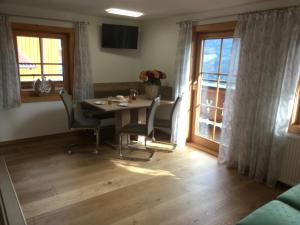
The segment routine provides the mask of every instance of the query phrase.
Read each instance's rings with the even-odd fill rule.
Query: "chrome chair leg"
[[[128,135],[126,136],[127,140],[127,149],[129,149],[130,135]]]
[[[150,150],[149,162],[151,160],[152,160],[155,153],[155,151],[154,150]]]
[[[127,145],[130,138],[129,139],[130,135],[131,134],[121,133],[119,136],[119,153],[120,159],[130,160],[135,161],[150,161],[153,157],[155,153],[156,152],[151,149],[148,149],[147,146],[147,139],[145,136],[144,147],[145,145],[145,150],[142,150],[150,154],[147,158],[141,159],[143,158],[138,158],[125,155],[124,156],[122,151],[123,149],[123,136],[126,135],[127,141]],[[132,148],[130,145],[128,149],[132,151],[130,152],[137,150],[137,151],[141,151],[141,149]]]
[[[119,137],[119,155],[121,159],[123,158],[122,151],[122,134],[120,134]]]
[[[77,144],[73,144],[66,146],[66,151],[68,155],[72,155],[74,152],[72,149],[77,146],[75,145]]]
[[[80,147],[84,147],[87,145],[85,144],[72,144],[67,146],[66,152],[68,155],[72,155],[74,153],[88,153],[99,154],[100,144],[100,130],[99,128],[95,128],[94,130],[93,128],[94,134],[95,136],[96,134],[96,147],[90,151],[88,151],[88,152],[79,148]],[[77,149],[74,148],[78,147],[77,148]]]
[[[96,140],[96,147],[93,152],[95,154],[99,154],[99,150],[100,138],[100,128],[96,128],[95,130]]]
[[[145,135],[144,143],[146,152],[147,151],[149,151],[150,155],[148,158],[149,161],[152,160],[153,157],[155,153],[155,150],[151,149],[152,148],[147,148],[147,138]]]
[[[155,127],[152,132],[152,142],[154,143],[158,143],[170,146],[173,148],[171,149],[164,149],[162,148],[156,149],[156,151],[161,152],[170,153],[174,152],[177,146],[177,144],[175,144],[171,141],[171,137],[170,136],[170,140],[169,142],[161,141],[156,141],[154,133]]]
[[[153,127],[152,136],[152,142],[155,142],[156,141],[154,133],[155,134],[154,130],[155,132],[155,130]]]

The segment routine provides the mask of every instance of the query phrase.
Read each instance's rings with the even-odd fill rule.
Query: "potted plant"
[[[158,70],[148,70],[146,71],[142,71],[140,74],[139,79],[145,83],[145,94],[147,98],[152,99],[153,99],[158,96],[160,87],[161,85],[161,79],[165,79],[166,78],[166,74]]]

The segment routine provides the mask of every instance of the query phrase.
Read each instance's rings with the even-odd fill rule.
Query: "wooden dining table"
[[[84,102],[94,107],[103,112],[112,113],[112,111],[115,115],[115,133],[114,144],[117,145],[119,141],[119,137],[118,136],[121,128],[129,123],[146,123],[146,119],[147,111],[151,106],[152,100],[148,99],[144,96],[139,96],[134,100],[130,100],[127,98],[120,100],[116,98],[112,98],[108,100],[108,98],[100,98],[86,99]],[[173,104],[173,101],[165,100],[160,100],[160,104]],[[128,106],[121,106],[120,103],[123,102],[128,102]],[[111,104],[108,104],[110,100]]]

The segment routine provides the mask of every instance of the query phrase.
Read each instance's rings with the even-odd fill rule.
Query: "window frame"
[[[62,62],[64,70],[62,84],[64,89],[71,93],[72,93],[73,76],[74,54],[74,32],[73,28],[58,27],[50,26],[38,25],[18,23],[12,23],[12,27],[13,39],[15,48],[16,58],[18,65],[18,74],[20,77],[19,70],[18,54],[17,41],[17,36],[26,36],[43,38],[58,38],[62,39],[63,62]],[[58,93],[54,93],[47,96],[39,96],[35,95],[33,91],[23,91],[20,88],[22,102],[33,102],[52,101],[56,101],[60,99]]]
[[[294,102],[293,106],[293,110],[289,125],[288,132],[298,134],[300,134],[300,78],[297,85],[297,87]]]
[[[212,24],[198,25],[193,26],[193,34],[192,47],[191,62],[190,85],[190,110],[188,132],[188,136],[187,140],[189,144],[202,149],[212,154],[217,155],[219,147],[219,144],[213,141],[207,139],[205,140],[195,136],[193,132],[195,129],[195,116],[196,112],[195,105],[197,105],[197,98],[195,92],[199,91],[198,90],[198,75],[200,67],[199,63],[201,55],[201,44],[199,43],[199,39],[210,38],[223,38],[227,36],[233,36],[237,21],[231,21],[227,22],[217,23]]]

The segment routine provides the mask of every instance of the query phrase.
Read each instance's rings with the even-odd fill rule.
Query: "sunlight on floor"
[[[204,153],[199,150],[191,150],[189,152],[188,150],[188,154],[192,157],[191,158],[197,159],[198,157],[200,159],[202,157],[207,157],[206,153]]]
[[[175,177],[175,175],[168,171],[164,170],[159,170],[147,169],[131,165],[125,165],[121,163],[117,162],[113,162],[115,165],[121,168],[123,168],[130,172],[141,174],[149,175],[154,176],[170,176]]]
[[[162,142],[156,141],[158,142],[152,142],[151,140],[147,140],[147,145],[149,148],[153,148],[159,150],[170,150],[170,152],[174,148],[172,144],[167,142]],[[140,146],[144,147],[144,143],[145,137],[141,136],[138,136],[138,141],[134,144],[136,144]]]

